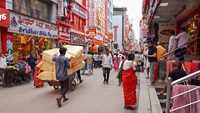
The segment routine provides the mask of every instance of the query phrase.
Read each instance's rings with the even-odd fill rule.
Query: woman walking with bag
[[[124,105],[125,109],[131,109],[131,110],[137,107],[136,90],[137,79],[135,71],[136,69],[134,63],[134,55],[133,53],[129,53],[128,55],[128,59],[123,61],[121,65],[122,67],[122,83],[123,87],[124,101]]]

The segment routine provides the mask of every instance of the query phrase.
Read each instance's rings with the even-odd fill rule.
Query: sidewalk
[[[162,109],[159,102],[154,86],[151,86],[150,83],[149,79],[146,79],[146,77],[145,73],[139,73],[139,80],[140,84],[139,82],[140,85],[139,90],[140,88],[139,96],[139,100],[138,113],[162,113]]]

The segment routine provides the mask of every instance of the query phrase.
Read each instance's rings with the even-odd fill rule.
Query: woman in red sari
[[[34,77],[34,85],[36,88],[41,87],[45,86],[44,85],[44,82],[38,78],[39,73],[41,72],[40,67],[40,66],[42,63],[41,58],[42,60],[42,56],[41,55],[39,56],[37,52],[37,56],[39,57],[36,64],[37,64],[35,68]]]
[[[122,63],[122,82],[123,86],[124,100],[124,107],[127,109],[133,109],[137,107],[136,90],[137,79],[135,71],[136,69],[134,63],[134,55],[133,53],[129,53],[128,55],[128,59],[124,60]]]
[[[119,67],[120,59],[118,56],[118,54],[116,52],[113,62],[114,60],[114,70],[117,71]]]

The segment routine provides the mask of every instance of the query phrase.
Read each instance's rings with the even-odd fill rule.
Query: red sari
[[[137,100],[136,97],[136,88],[137,80],[135,72],[132,68],[131,68],[127,70],[123,70],[122,73],[122,80],[123,86],[124,98],[124,102],[125,106],[135,105]]]
[[[34,86],[37,87],[43,87],[44,86],[44,82],[38,78],[38,76],[41,71],[39,67],[37,66],[36,65],[34,76]],[[39,64],[39,63],[38,62],[38,64]]]
[[[115,71],[117,71],[119,67],[120,58],[117,56],[115,56],[114,59],[114,67]]]

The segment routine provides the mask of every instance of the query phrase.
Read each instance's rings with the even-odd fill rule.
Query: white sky
[[[129,19],[131,22],[132,23],[135,34],[136,39],[139,39],[139,21],[141,20],[142,16],[142,4],[143,0],[113,0],[114,4],[114,6],[119,7],[127,7],[128,11],[127,14],[129,15]]]

